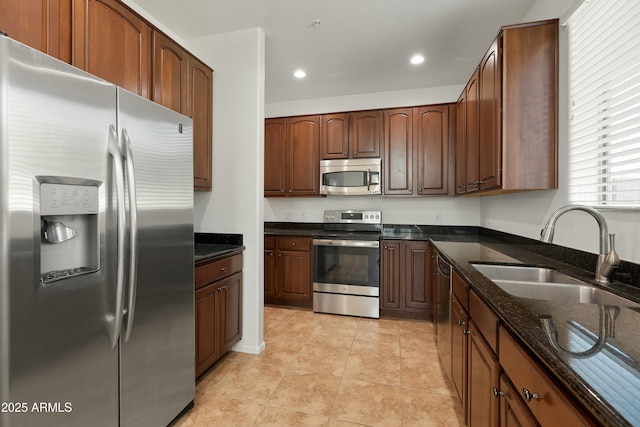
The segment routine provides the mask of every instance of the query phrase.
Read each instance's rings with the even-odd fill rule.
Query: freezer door
[[[128,215],[137,221],[137,242],[132,243],[137,271],[128,284],[126,311],[121,341],[121,427],[168,425],[195,397],[194,301],[192,131],[191,119],[118,88],[119,133],[124,153],[131,147],[128,166],[133,168],[134,179],[127,178],[127,187],[136,191],[137,199],[129,203]],[[131,281],[136,283],[135,297],[131,291]]]
[[[111,223],[111,159],[108,154],[109,127],[116,124],[116,88],[65,64],[0,35],[0,199],[0,401],[3,405],[0,414],[0,425],[4,427],[73,426],[115,426],[118,418],[118,349],[111,346],[114,314],[114,255],[105,242],[115,239],[115,225]],[[51,183],[50,189],[84,188],[91,194],[91,205],[84,214],[60,216],[62,224],[75,230],[75,237],[68,239],[70,232],[44,241],[42,215],[58,201],[65,204],[63,197],[43,198],[43,183]],[[73,261],[90,266],[93,271],[45,283],[41,281],[41,272],[73,266]],[[86,221],[92,232],[76,225]],[[93,255],[86,258],[84,247],[89,247]]]

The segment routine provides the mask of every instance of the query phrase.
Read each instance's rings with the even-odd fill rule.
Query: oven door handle
[[[379,241],[368,241],[346,240],[320,239],[313,239],[313,246],[333,246],[356,247],[366,247],[379,248]]]

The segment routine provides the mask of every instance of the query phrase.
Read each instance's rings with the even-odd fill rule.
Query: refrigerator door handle
[[[116,349],[122,326],[124,297],[125,257],[126,221],[124,185],[124,174],[122,160],[122,154],[118,142],[117,133],[114,125],[110,125],[109,132],[109,153],[113,159],[114,175],[116,187],[117,211],[117,262],[116,285],[116,296],[115,311],[113,321],[113,328],[110,339],[111,348]]]
[[[129,221],[130,243],[129,241],[130,251],[129,286],[127,318],[124,339],[128,341],[132,330],[135,311],[137,284],[138,248],[137,203],[134,164],[131,143],[127,130],[123,128],[122,133],[122,140],[124,151],[124,156],[126,168],[129,198]]]

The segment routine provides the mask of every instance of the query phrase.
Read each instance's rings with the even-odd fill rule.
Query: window
[[[569,32],[569,88],[570,110],[569,137],[569,202],[597,207],[631,207],[640,208],[640,2],[636,0],[585,0],[567,21]]]

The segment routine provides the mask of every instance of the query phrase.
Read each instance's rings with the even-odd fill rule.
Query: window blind
[[[568,19],[567,24],[569,32],[569,87],[570,109],[569,140],[569,202],[597,207],[631,207],[640,208],[640,0],[586,0]]]

